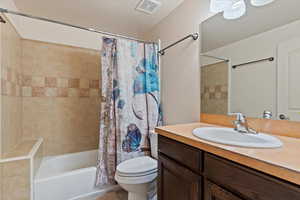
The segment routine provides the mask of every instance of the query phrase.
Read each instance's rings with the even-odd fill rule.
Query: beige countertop
[[[300,185],[300,139],[290,137],[278,136],[273,135],[283,142],[283,147],[275,149],[264,149],[246,148],[224,145],[206,141],[193,136],[192,130],[196,128],[202,127],[217,126],[215,125],[200,123],[194,123],[192,124],[185,124],[168,126],[158,127],[156,128],[156,132],[161,135],[175,140],[227,159],[249,167],[274,176],[296,184]]]

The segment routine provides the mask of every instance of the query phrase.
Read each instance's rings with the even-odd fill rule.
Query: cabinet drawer
[[[183,165],[198,173],[203,170],[202,169],[202,160],[203,156],[202,151],[192,147],[176,141],[165,137],[160,135],[159,136],[158,147],[159,153],[161,153],[173,159]]]
[[[300,200],[300,188],[294,185],[277,179],[246,167],[244,167],[232,162],[215,156],[207,153],[205,153],[204,166],[204,173],[206,177],[219,185],[223,186],[229,190],[247,199],[260,200]]]

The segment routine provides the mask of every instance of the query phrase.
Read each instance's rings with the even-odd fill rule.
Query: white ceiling
[[[154,26],[171,13],[175,8],[181,4],[184,0],[160,0],[162,5],[157,12],[152,15],[146,14],[135,10],[136,7],[140,0],[14,0],[17,7],[21,12],[38,16],[45,17],[73,24],[115,33],[122,34],[134,37],[142,37],[144,33],[150,30]]]
[[[272,3],[266,6],[260,7],[254,7],[250,5],[250,1],[251,0],[247,1],[247,11],[246,15],[236,20],[227,20],[223,18],[222,13],[216,15],[203,22],[201,27],[202,29],[202,47],[203,53],[232,43],[252,36],[284,25],[300,19],[300,0],[276,0]]]

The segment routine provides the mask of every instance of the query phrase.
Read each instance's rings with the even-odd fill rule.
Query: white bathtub
[[[34,181],[34,200],[67,200],[92,199],[96,197],[100,196],[109,191],[113,190],[118,189],[118,186],[95,187],[96,169],[97,150],[93,150],[95,151],[90,151],[49,157],[45,157],[42,162]]]

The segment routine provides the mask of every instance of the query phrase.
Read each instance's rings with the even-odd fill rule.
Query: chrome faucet
[[[271,111],[267,110],[266,109],[263,113],[263,118],[266,119],[272,119],[273,115]]]
[[[247,122],[246,116],[241,113],[229,113],[229,115],[235,115],[237,117],[236,120],[233,121],[233,123],[235,126],[234,130],[240,133],[253,134],[257,134],[259,133],[255,130],[249,127],[248,120]]]

